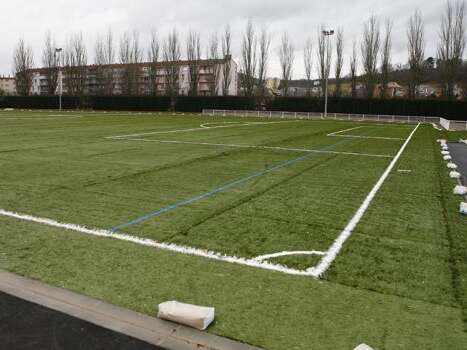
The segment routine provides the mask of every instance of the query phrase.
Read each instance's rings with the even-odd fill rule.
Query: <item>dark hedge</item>
[[[76,109],[138,111],[159,111],[200,112],[204,109],[254,110],[257,104],[254,98],[229,96],[223,97],[202,97],[180,96],[173,99],[165,96],[86,96],[81,98],[74,96],[63,96],[62,105],[64,109]],[[371,99],[334,98],[330,97],[328,109],[329,113],[375,114],[386,115],[424,116],[442,117],[453,120],[467,120],[467,101],[427,100],[415,100],[393,99],[388,100]],[[322,112],[324,108],[324,102],[322,98],[277,97],[270,100],[264,108],[274,111],[309,112]],[[58,96],[0,96],[0,108],[58,109]]]

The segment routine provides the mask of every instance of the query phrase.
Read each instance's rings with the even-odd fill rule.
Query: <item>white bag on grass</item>
[[[361,344],[354,348],[354,350],[374,350],[374,349],[367,345],[363,343],[364,344]]]
[[[446,155],[450,155],[449,151],[443,151],[445,150],[441,151],[441,153],[443,156]]]
[[[443,139],[439,139],[436,141],[442,144],[447,142],[447,140]]]
[[[467,215],[467,204],[466,202],[462,202],[460,205],[460,213],[466,215]]]
[[[452,157],[450,155],[446,155],[442,158],[446,161],[448,161],[452,160]]]
[[[167,320],[182,324],[201,330],[205,330],[215,318],[215,308],[182,303],[175,301],[167,301],[159,304],[158,317]]]
[[[466,186],[458,185],[454,187],[453,193],[456,195],[466,195],[467,193],[467,188]]]
[[[447,167],[450,169],[456,169],[458,168],[456,164],[451,162],[447,164]]]
[[[449,175],[451,178],[455,179],[459,179],[461,175],[459,172],[455,171],[451,171]]]
[[[442,149],[446,151],[450,149],[449,148],[445,143],[443,146],[442,144]]]

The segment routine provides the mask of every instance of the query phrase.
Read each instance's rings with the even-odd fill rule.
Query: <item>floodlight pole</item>
[[[325,67],[325,76],[326,74],[325,81],[325,99],[324,114],[324,118],[327,118],[328,110],[328,79],[329,79],[328,62],[327,62],[329,55],[329,44],[330,36],[334,35],[334,30],[323,30],[321,35],[325,36],[325,43],[326,47],[325,60],[326,58]]]
[[[59,59],[58,64],[58,69],[59,87],[59,109],[61,112],[62,108],[62,73],[60,68],[60,64],[61,60]],[[55,50],[54,57],[56,61],[56,53],[61,54],[63,48],[56,48]],[[60,58],[61,58],[61,56],[60,54]]]

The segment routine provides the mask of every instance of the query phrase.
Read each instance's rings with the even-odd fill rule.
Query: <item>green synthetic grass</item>
[[[0,208],[95,228],[110,228],[174,203],[185,200],[258,172],[266,173],[204,199],[122,229],[129,234],[248,258],[282,251],[325,250],[340,233],[392,159],[330,153],[308,153],[275,149],[239,148],[230,145],[253,145],[375,154],[394,156],[404,141],[397,140],[366,139],[325,136],[333,132],[363,126],[340,135],[406,138],[414,127],[365,123],[309,121],[248,125],[240,123],[265,121],[254,119],[161,114],[18,112],[0,112]],[[372,204],[323,280],[293,276],[152,249],[113,240],[90,237],[7,218],[0,218],[0,268],[19,273],[153,315],[159,302],[170,299],[216,306],[217,321],[208,331],[269,349],[350,349],[364,341],[378,349],[462,349],[467,342],[465,317],[467,308],[466,219],[457,213],[460,199],[452,195],[453,185],[435,139],[447,136],[429,126],[421,126]],[[275,263],[303,270],[317,263],[317,256],[292,256],[270,259]],[[149,132],[159,133],[137,136],[146,141],[114,140],[103,137]],[[173,133],[160,132],[197,128],[204,123],[217,128]],[[293,159],[297,161],[273,171],[267,170]],[[454,138],[467,134],[457,133],[448,135]],[[159,141],[174,141],[186,143],[163,143]]]

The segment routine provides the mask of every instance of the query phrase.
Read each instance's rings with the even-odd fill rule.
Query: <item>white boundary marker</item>
[[[0,209],[0,216],[8,217],[24,221],[32,222],[52,227],[59,228],[84,234],[94,236],[114,239],[133,243],[145,246],[184,254],[197,256],[225,262],[259,268],[293,275],[306,276],[313,276],[313,274],[306,270],[298,270],[277,264],[273,264],[255,259],[246,259],[233,256],[229,256],[214,252],[197,248],[167,243],[162,243],[151,239],[141,238],[127,234],[115,233],[107,230],[99,229],[91,229],[79,225],[59,222],[51,219],[16,213]]]
[[[187,144],[192,145],[213,146],[220,147],[243,148],[249,148],[260,149],[275,150],[295,152],[321,153],[328,154],[340,154],[345,155],[364,156],[368,157],[389,158],[394,158],[390,155],[370,154],[366,153],[350,152],[330,151],[310,149],[298,148],[293,148],[274,146],[249,145],[239,144],[228,144],[218,143],[198,142],[185,141],[173,140],[159,140],[155,139],[133,138],[111,137],[106,137],[106,139],[125,141],[155,142],[159,143],[174,144]]]
[[[346,240],[350,237],[354,229],[361,219],[379,190],[394,167],[420,125],[420,122],[413,130],[400,149],[383,174],[372,189],[363,202],[360,207],[344,229],[328,250],[319,264],[315,267],[307,269],[313,276],[318,277],[325,273],[337,256]]]

